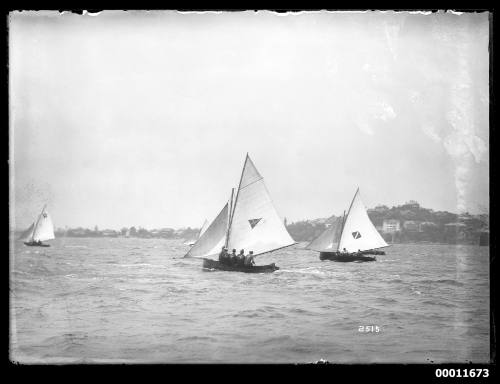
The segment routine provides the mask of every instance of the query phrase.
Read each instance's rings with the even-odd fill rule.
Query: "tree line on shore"
[[[368,215],[373,223],[387,242],[392,243],[420,242],[476,244],[481,241],[481,236],[488,232],[489,226],[489,214],[471,215],[467,213],[457,214],[444,211],[436,211],[422,207],[416,202],[412,202],[390,208],[383,205],[368,210]],[[56,229],[56,237],[126,237],[149,238],[180,239],[192,240],[197,238],[200,229],[191,227],[178,229],[166,228],[149,230],[141,227],[124,227],[120,230],[105,229],[101,231],[97,226],[93,229],[83,228]],[[290,234],[295,241],[310,241],[319,235],[339,217],[334,215],[326,218],[298,221],[285,225]]]

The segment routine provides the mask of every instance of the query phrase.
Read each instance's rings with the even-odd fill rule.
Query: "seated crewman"
[[[248,255],[245,258],[244,266],[250,266],[254,265],[254,258],[253,251],[250,251]]]
[[[230,259],[230,264],[233,265],[237,265],[238,257],[236,254],[236,249],[232,249],[232,254],[230,256],[229,261]]]
[[[238,257],[238,265],[242,266],[244,265],[245,257],[244,253],[244,249],[241,249],[239,254]]]
[[[219,262],[224,263],[226,263],[226,256],[227,252],[225,247],[224,246],[221,248],[221,252],[219,254]]]

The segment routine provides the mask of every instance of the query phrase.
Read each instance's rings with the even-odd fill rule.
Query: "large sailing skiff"
[[[351,203],[347,216],[338,219],[329,227],[305,248],[320,252],[320,260],[331,260],[344,262],[355,261],[376,261],[375,257],[366,255],[375,254],[384,254],[384,251],[376,251],[376,249],[387,247],[388,245],[381,236],[369,218],[364,205],[360,197],[359,188],[358,188]]]
[[[184,257],[198,257],[204,259],[204,268],[246,272],[271,272],[280,269],[273,264],[262,266],[227,266],[215,260],[223,247],[239,250],[244,249],[247,254],[250,250],[257,256],[296,244],[287,231],[272,202],[263,179],[247,153],[234,203],[233,202],[234,189],[230,199],[207,229]]]
[[[54,231],[54,227],[50,216],[46,210],[46,205],[45,204],[41,212],[38,216],[36,221],[32,223],[28,229],[22,233],[20,237],[24,242],[25,245],[30,246],[35,246],[48,247],[51,245],[42,243],[42,241],[50,240],[55,238]]]

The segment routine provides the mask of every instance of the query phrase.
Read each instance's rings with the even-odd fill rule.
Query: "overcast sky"
[[[146,228],[200,226],[205,218],[214,219],[237,185],[247,151],[264,178],[280,215],[291,221],[341,214],[349,205],[358,185],[365,205],[397,205],[413,198],[429,209],[481,213],[489,208],[489,23],[487,13],[464,14],[389,12],[310,12],[279,14],[268,12],[226,12],[198,13],[113,11],[96,15],[49,12],[15,12],[10,14],[9,43],[11,206],[15,227],[28,226],[46,202],[56,227],[75,226],[110,228],[141,226]]]

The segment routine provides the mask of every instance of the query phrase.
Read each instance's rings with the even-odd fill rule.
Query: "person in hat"
[[[236,254],[236,249],[232,249],[232,254],[230,256],[230,260],[231,264],[236,266],[238,261],[238,256]]]

